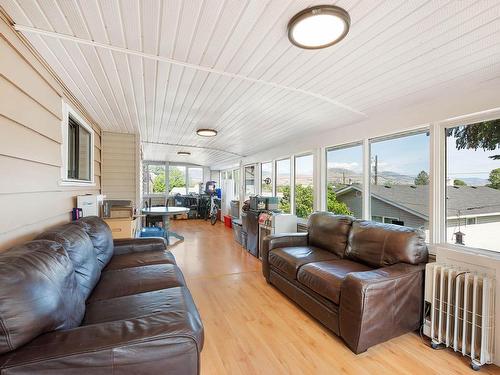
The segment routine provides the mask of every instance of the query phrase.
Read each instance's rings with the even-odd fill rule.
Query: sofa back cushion
[[[52,241],[40,240],[26,243],[15,247],[0,254],[0,353],[9,352],[30,341],[42,333],[60,329],[67,329],[79,326],[83,318],[85,310],[85,305],[83,297],[77,287],[75,275],[72,263],[62,245]]]
[[[109,262],[113,255],[113,239],[111,230],[106,222],[97,216],[90,216],[88,217],[84,217],[75,222],[76,225],[80,225],[91,239],[101,271]]]
[[[420,230],[407,227],[390,224],[384,224],[371,221],[357,220],[353,222],[350,234],[346,253],[348,258],[364,263],[373,267],[383,267],[402,262],[412,264],[416,264],[427,262],[428,255],[424,232]]]
[[[349,233],[353,220],[350,216],[336,215],[326,212],[317,212],[310,215],[308,222],[308,231],[309,245],[318,247],[331,252],[342,258],[345,254]]]
[[[76,276],[78,286],[85,299],[87,299],[100,278],[101,271],[93,245],[90,238],[82,227],[71,223],[52,228],[38,236],[37,239],[42,239],[54,241],[61,244],[66,251],[73,264]]]

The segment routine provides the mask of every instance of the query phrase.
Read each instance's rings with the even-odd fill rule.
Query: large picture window
[[[245,199],[248,199],[250,195],[255,195],[256,191],[255,190],[255,166],[246,166],[244,169],[244,179],[245,195]]]
[[[161,194],[165,194],[166,187],[165,170],[165,164],[145,164],[143,174],[143,187],[145,195]]]
[[[314,200],[314,187],[313,180],[314,160],[313,155],[305,155],[303,156],[299,156],[295,158],[295,212],[298,217],[302,218],[306,218],[313,212]]]
[[[169,168],[169,194],[173,195],[176,194],[186,194],[186,166],[175,166],[171,165]]]
[[[188,169],[188,193],[199,193],[200,191],[200,185],[203,181],[203,169],[200,167],[191,167],[189,168]]]
[[[327,195],[326,199],[327,211],[337,214],[342,214],[351,215],[357,218],[362,218],[363,200],[363,152],[361,143],[354,145],[328,149],[326,155],[327,169],[326,173]]]
[[[273,192],[272,170],[272,162],[268,162],[266,163],[262,163],[261,166],[261,195],[264,196],[272,196]]]
[[[370,173],[370,203],[372,220],[391,224],[404,225],[425,230],[427,238],[429,234],[429,174],[430,164],[429,135],[427,131],[423,131],[377,140],[370,141],[371,168]]]
[[[490,250],[500,251],[499,242],[495,235],[500,232],[500,119],[446,129],[446,236],[449,243]]]
[[[279,209],[285,213],[290,213],[291,211],[290,203],[291,203],[291,164],[290,159],[284,159],[276,161],[276,194],[279,199]]]

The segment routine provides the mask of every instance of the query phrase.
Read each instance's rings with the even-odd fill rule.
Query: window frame
[[[95,172],[94,159],[95,137],[94,131],[91,125],[73,108],[67,103],[63,101],[63,118],[61,123],[62,133],[61,156],[62,160],[61,167],[60,181],[59,184],[65,186],[95,186]],[[69,135],[69,118],[71,117],[73,121],[83,128],[90,134],[89,159],[89,170],[90,178],[89,180],[77,179],[68,177]]]
[[[260,189],[260,195],[264,195],[263,194],[262,188],[264,183],[263,180],[263,170],[262,165],[266,164],[270,164],[271,168],[271,180],[272,178],[271,185],[271,193],[270,197],[275,195],[275,188],[274,169],[274,164],[272,160],[271,161],[267,161],[263,162],[260,163]]]
[[[291,181],[293,187],[291,190],[291,209],[294,215],[296,215],[299,220],[306,220],[309,218],[303,218],[298,216],[296,212],[296,176],[297,158],[299,158],[307,156],[311,156],[313,161],[313,202],[312,213],[316,211],[315,204],[316,200],[315,181],[315,170],[317,163],[315,159],[315,151],[309,151],[299,154],[295,154],[291,157],[292,161],[292,171],[293,173],[291,178],[294,178]]]
[[[364,217],[364,203],[365,199],[364,178],[365,173],[364,152],[364,144],[362,140],[361,141],[351,142],[339,145],[325,147],[323,154],[324,156],[324,163],[323,168],[325,178],[322,184],[324,190],[322,196],[324,203],[324,211],[328,212],[328,156],[328,152],[333,151],[342,150],[354,147],[361,147],[361,170],[362,168],[361,177],[361,202],[362,212],[361,216]]]
[[[150,189],[151,191],[149,178],[148,179],[147,184],[147,190],[146,188],[147,193],[143,193],[144,197],[159,197],[168,195],[167,191],[169,186],[168,175],[168,165],[165,163],[161,162],[147,161],[148,162],[143,162],[143,169],[148,170],[147,171],[149,177],[149,165],[163,166],[164,171],[165,175],[165,191],[162,193],[155,193],[153,192],[149,193]],[[143,191],[144,189],[144,180],[143,182]],[[144,174],[144,170],[143,171]]]

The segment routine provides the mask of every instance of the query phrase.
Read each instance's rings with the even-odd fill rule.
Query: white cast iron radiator
[[[426,267],[426,279],[425,300],[424,333],[431,338],[433,348],[443,346],[449,347],[465,356],[471,357],[471,365],[476,371],[483,364],[492,363],[494,352],[495,280],[479,273],[451,266],[447,266],[429,262]]]

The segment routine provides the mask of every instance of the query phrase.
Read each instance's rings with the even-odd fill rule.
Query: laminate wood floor
[[[500,368],[491,365],[483,367],[479,373],[469,370],[469,360],[450,350],[434,350],[415,333],[410,333],[374,347],[359,355],[354,355],[339,338],[330,332],[276,289],[266,283],[261,273],[261,262],[247,253],[233,240],[232,231],[220,223],[213,226],[203,220],[172,220],[172,229],[185,236],[185,241],[175,246],[172,250],[185,276],[201,315],[205,329],[205,344],[202,354],[201,375],[246,374],[385,374],[500,374]]]

